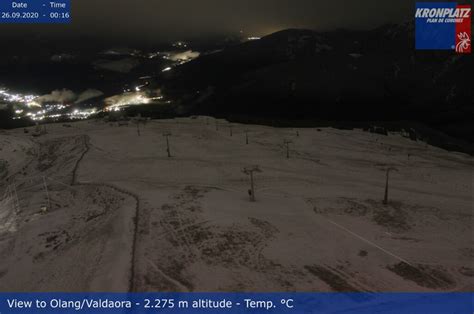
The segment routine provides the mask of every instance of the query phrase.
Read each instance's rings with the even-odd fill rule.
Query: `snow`
[[[26,162],[24,161],[28,160],[28,156],[34,154],[34,145],[31,140],[24,137],[18,136],[6,136],[5,132],[0,131],[0,179],[6,179],[13,174],[21,170],[21,168],[25,166]],[[5,169],[2,168],[2,164],[8,165]]]
[[[7,158],[21,165],[31,163],[25,174],[14,176],[22,209],[16,232],[0,234],[0,256],[11,255],[8,247],[16,245],[12,258],[0,259],[0,290],[25,290],[158,291],[433,291],[472,290],[473,259],[472,218],[472,172],[474,161],[471,156],[449,152],[393,134],[386,136],[356,130],[316,129],[279,129],[261,126],[233,124],[233,137],[229,133],[229,122],[218,119],[218,132],[212,118],[200,117],[196,119],[157,120],[140,125],[140,137],[135,122],[125,126],[95,121],[73,123],[71,128],[48,124],[48,134],[34,142],[19,129],[0,134],[4,153],[12,145],[54,147],[57,155],[51,152],[39,154],[48,168],[38,170],[36,156],[20,152]],[[47,176],[55,209],[39,215],[38,209],[45,201],[45,192],[40,180],[30,183],[27,178]],[[256,202],[248,201],[249,178],[241,169],[257,164],[264,172],[255,174]],[[388,205],[382,205],[385,185],[385,169],[395,167],[399,171],[391,173]],[[45,248],[43,233],[54,232],[57,249]],[[171,158],[167,158],[165,132],[170,132]],[[290,158],[286,158],[285,139],[292,139]],[[245,145],[245,130],[249,130],[250,144]],[[138,219],[133,224],[138,204]]]

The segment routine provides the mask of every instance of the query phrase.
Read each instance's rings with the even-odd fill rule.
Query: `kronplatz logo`
[[[471,5],[459,5],[454,2],[417,2],[415,15],[416,23],[416,50],[453,50],[460,54],[466,54],[471,53]]]

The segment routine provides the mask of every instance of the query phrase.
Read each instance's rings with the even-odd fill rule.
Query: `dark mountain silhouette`
[[[322,33],[306,30],[291,29],[278,32],[256,41],[251,41],[211,54],[203,56],[168,73],[163,82],[167,93],[181,100],[182,109],[190,112],[226,115],[242,115],[255,117],[297,119],[340,120],[357,122],[364,121],[395,121],[404,120],[422,123],[456,137],[470,140],[474,138],[473,108],[474,98],[468,74],[474,69],[471,55],[461,56],[451,52],[415,51],[414,27],[411,22],[401,25],[389,25],[370,31],[338,31]]]

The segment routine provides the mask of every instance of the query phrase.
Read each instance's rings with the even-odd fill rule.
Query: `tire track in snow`
[[[90,150],[90,137],[87,135],[83,135],[83,143],[85,148],[83,152],[77,161],[74,168],[72,173],[72,177],[71,186],[77,185],[78,186],[82,185],[97,186],[107,187],[116,191],[122,194],[128,195],[134,199],[136,203],[135,212],[135,216],[133,220],[134,229],[133,234],[132,246],[131,251],[131,262],[129,284],[129,292],[133,292],[136,291],[136,258],[138,230],[140,213],[140,200],[138,195],[124,189],[115,186],[111,184],[100,183],[82,182],[78,181],[78,172],[81,162]]]

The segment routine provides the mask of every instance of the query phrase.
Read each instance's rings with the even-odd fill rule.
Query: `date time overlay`
[[[23,0],[19,1],[7,0],[0,0],[0,24],[67,24],[71,22],[71,9],[70,0],[49,1],[45,0]]]

